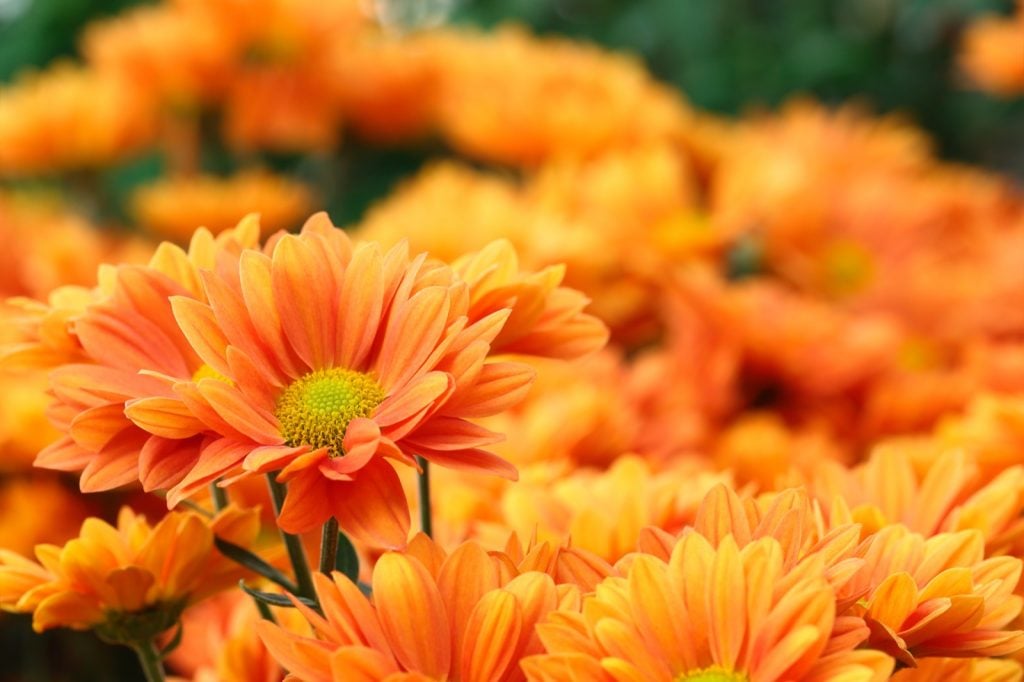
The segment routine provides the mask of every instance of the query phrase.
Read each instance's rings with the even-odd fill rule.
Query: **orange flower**
[[[797,570],[785,570],[783,558],[788,549],[770,536],[751,542],[741,549],[730,534],[714,546],[698,533],[686,531],[676,544],[667,561],[648,555],[635,555],[623,578],[609,578],[599,585],[595,594],[585,598],[581,614],[557,612],[536,628],[547,653],[525,658],[521,664],[529,680],[549,682],[587,679],[598,682],[629,679],[659,681],[771,682],[775,680],[886,679],[893,669],[893,660],[881,652],[853,650],[868,635],[865,627],[837,618],[834,590],[825,577],[820,557],[805,561]]]
[[[1021,55],[1021,45],[1024,41],[1024,4],[1018,1],[1015,16],[1007,18],[992,16],[984,17],[968,26],[963,37],[959,59],[962,68],[976,85],[982,89],[1002,97],[1012,97],[1024,92],[1024,59]]]
[[[1004,556],[985,559],[983,537],[979,531],[971,530],[939,534],[926,539],[899,525],[889,525],[864,542],[857,554],[866,561],[863,570],[852,582],[868,585],[868,594],[853,610],[854,615],[862,615],[871,629],[870,646],[883,651],[912,667],[919,656],[970,657],[999,656],[1020,651],[1024,646],[1024,631],[1004,630],[1021,612],[1024,598],[1013,594],[1021,575],[1022,562],[1019,558]]]
[[[246,171],[230,177],[200,176],[184,178],[166,178],[137,190],[133,198],[134,212],[141,226],[154,234],[173,240],[187,240],[198,226],[203,226],[216,234],[236,225],[241,217],[250,213],[259,213],[261,229],[264,235],[296,227],[304,216],[309,214],[313,201],[311,193],[305,185],[264,171]]]
[[[486,552],[475,543],[467,543],[447,557],[420,535],[405,554],[390,552],[381,557],[374,570],[372,604],[349,579],[336,572],[332,581],[319,573],[314,577],[324,617],[295,602],[318,635],[318,640],[294,635],[264,621],[256,626],[270,652],[296,677],[306,682],[336,682],[358,680],[488,681],[501,682],[524,679],[517,665],[522,656],[541,651],[533,628],[546,614],[560,607],[579,608],[579,589],[574,585],[557,585],[550,575],[526,567],[519,569],[507,554]]]
[[[36,546],[39,565],[5,550],[0,553],[0,603],[5,609],[33,613],[33,627],[38,632],[55,627],[96,630],[100,636],[112,642],[129,644],[149,640],[176,623],[184,607],[231,585],[243,575],[238,567],[220,555],[213,546],[214,535],[244,547],[252,542],[259,530],[257,511],[228,507],[210,522],[195,513],[170,513],[153,527],[126,506],[120,512],[116,528],[94,517],[84,521],[79,537],[68,542],[63,548],[51,545]]]
[[[137,152],[154,141],[155,117],[148,103],[123,81],[63,64],[44,73],[24,76],[14,85],[0,91],[0,175],[26,175],[71,170],[106,165]]]
[[[55,400],[48,413],[51,421],[65,436],[39,453],[35,465],[65,471],[82,471],[80,482],[83,492],[109,489],[139,480],[146,490],[167,488],[180,481],[196,458],[203,438],[201,422],[186,415],[186,408],[169,388],[168,382],[190,379],[204,367],[173,320],[169,296],[203,297],[197,268],[214,266],[215,262],[237,258],[243,247],[257,243],[259,224],[252,216],[241,223],[238,229],[214,238],[206,229],[196,233],[188,252],[166,242],[157,250],[148,266],[122,266],[110,272],[97,301],[72,318],[72,334],[85,361],[58,366],[49,376]],[[157,407],[183,415],[177,430],[160,429],[150,425],[148,417]],[[124,413],[130,400],[129,410],[137,422],[151,426],[150,433],[135,425]]]
[[[982,533],[990,553],[1004,553],[1007,544],[1016,540],[1024,529],[1024,466],[1008,467],[992,480],[981,476],[973,456],[959,449],[950,449],[933,439],[918,439],[924,442],[891,441],[876,446],[867,462],[851,470],[833,465],[822,466],[814,475],[810,488],[826,509],[831,508],[831,521],[852,521],[861,524],[865,538],[890,524],[899,523],[927,537],[937,533],[974,529]]]
[[[441,93],[438,98],[440,128],[455,147],[469,155],[501,163],[532,166],[555,156],[588,156],[615,147],[631,146],[642,141],[666,139],[687,123],[691,113],[672,92],[655,83],[635,60],[567,40],[539,39],[514,26],[489,35],[449,33],[439,47]],[[496,73],[506,74],[499,82],[492,77]]]
[[[191,109],[203,102],[215,99],[226,87],[232,73],[238,44],[222,24],[210,20],[210,14],[197,7],[189,7],[184,3],[166,3],[161,5],[136,8],[117,17],[92,23],[87,27],[82,40],[82,50],[90,65],[102,73],[117,75],[153,101],[180,109]]]
[[[257,635],[255,625],[260,616],[252,600],[240,591],[227,591],[219,594],[185,610],[182,616],[183,635],[180,644],[167,656],[168,667],[193,682],[279,682],[284,676],[283,670],[270,655]],[[305,621],[292,609],[275,609],[274,617],[288,625],[305,626]]]
[[[207,273],[204,277],[210,304],[187,298],[174,298],[176,319],[202,359],[221,376],[176,385],[189,410],[220,436],[204,449],[200,461],[173,493],[171,500],[243,465],[246,473],[279,471],[278,480],[292,484],[278,523],[287,532],[304,532],[334,516],[346,532],[373,545],[391,547],[404,545],[409,527],[408,510],[397,474],[386,459],[414,465],[413,454],[446,466],[516,477],[514,466],[483,449],[501,438],[468,420],[496,413],[521,400],[534,374],[526,364],[490,361],[491,343],[508,327],[516,311],[484,299],[473,305],[474,292],[488,293],[491,280],[485,277],[466,283],[445,265],[410,256],[401,245],[383,254],[375,243],[354,245],[321,214],[309,220],[300,235],[280,238],[269,257],[256,251],[244,253],[237,273]],[[592,331],[572,305],[566,308],[558,290],[549,288],[551,303],[543,294],[531,299],[542,311],[539,317],[526,317],[513,339],[543,334],[570,347]],[[509,290],[530,293],[530,281],[517,282],[518,273],[501,270],[490,275],[500,284],[513,277]],[[166,414],[168,426],[192,418]]]

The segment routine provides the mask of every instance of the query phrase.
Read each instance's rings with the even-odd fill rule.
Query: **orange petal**
[[[522,627],[522,613],[517,599],[510,593],[504,590],[493,590],[481,598],[469,616],[466,630],[468,634],[461,652],[461,680],[501,680],[512,663]]]
[[[443,679],[449,674],[451,666],[451,650],[449,626],[441,596],[428,571],[415,560],[390,551],[379,559],[373,574],[373,595],[381,625],[399,662],[407,669],[421,672],[437,679]]]
[[[180,399],[165,397],[148,397],[129,401],[125,404],[124,415],[138,426],[152,434],[166,438],[177,439],[187,438],[202,432],[206,426],[191,413]]]
[[[341,528],[355,539],[375,547],[390,548],[404,547],[408,539],[410,521],[408,504],[399,478],[393,467],[384,460],[376,458],[363,467],[352,482],[330,482],[330,496],[328,501]],[[318,479],[323,477],[317,472]]]

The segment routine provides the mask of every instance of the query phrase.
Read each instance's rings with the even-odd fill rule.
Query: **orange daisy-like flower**
[[[785,546],[769,536],[740,547],[730,534],[715,547],[699,533],[686,531],[674,547],[667,561],[650,555],[635,555],[624,578],[607,578],[584,603],[581,613],[558,612],[536,627],[547,653],[525,658],[522,663],[528,679],[540,682],[583,680],[602,682],[637,680],[656,682],[767,682],[778,680],[884,680],[892,672],[893,660],[881,652],[853,650],[868,634],[863,625],[836,618],[835,592],[824,574],[824,564],[820,557],[802,563],[796,571],[784,569]]]
[[[557,608],[579,609],[580,589],[574,584],[557,584],[549,573],[538,570],[550,554],[536,551],[517,561],[502,552],[487,553],[476,543],[466,543],[447,557],[434,545],[419,535],[405,554],[390,552],[383,555],[375,567],[372,580],[373,596],[372,604],[349,579],[335,572],[333,581],[320,574],[314,576],[324,617],[296,602],[319,638],[302,637],[262,621],[257,627],[270,652],[298,679],[308,682],[396,681],[403,680],[470,682],[481,680],[501,682],[524,679],[517,665],[522,656],[541,651],[534,629],[535,624]]]
[[[865,542],[857,553],[866,561],[863,571],[853,582],[867,582],[870,588],[866,597],[854,610],[862,614],[871,630],[870,646],[885,651],[908,665],[914,665],[917,656],[969,657],[1000,656],[1024,649],[1024,632],[1004,629],[1020,614],[1024,598],[1013,594],[1021,575],[1021,559],[1007,556],[984,559],[984,543],[980,531],[970,530],[936,535],[926,539],[898,524],[884,528]]]
[[[411,257],[402,245],[383,253],[373,242],[355,245],[322,214],[308,221],[301,234],[281,237],[270,256],[252,250],[242,255],[237,272],[203,273],[209,304],[186,296],[172,299],[177,321],[201,358],[218,375],[175,385],[190,414],[162,416],[169,429],[173,421],[187,427],[194,413],[217,435],[171,499],[242,466],[247,474],[279,471],[278,480],[292,485],[278,522],[288,532],[306,532],[334,516],[346,532],[375,546],[403,546],[409,529],[408,509],[397,474],[385,458],[413,465],[415,454],[442,465],[516,477],[514,466],[483,449],[501,438],[468,420],[499,412],[522,399],[534,375],[526,364],[489,360],[493,344],[503,333],[512,337],[508,347],[520,351],[530,338],[547,338],[560,349],[584,349],[593,344],[578,337],[604,331],[577,310],[578,298],[566,303],[547,279],[538,288],[507,268],[509,262],[480,256],[493,271],[466,269],[465,280],[444,264]],[[519,299],[531,302],[520,328],[508,330],[519,310]]]
[[[240,569],[218,553],[213,545],[215,536],[238,545],[249,545],[260,530],[256,510],[243,511],[230,506],[211,521],[191,512],[172,512],[154,526],[125,506],[121,510],[116,528],[94,517],[84,521],[80,535],[63,546],[38,545],[35,550],[39,565],[7,550],[0,550],[0,606],[8,610],[33,613],[33,626],[37,632],[56,627],[95,629],[100,636],[114,642],[128,644],[151,639],[177,622],[183,608],[231,585],[243,575]]]
[[[82,360],[57,367],[49,376],[55,401],[47,412],[51,422],[65,435],[37,455],[36,466],[66,471],[81,471],[80,487],[88,492],[110,489],[139,479],[146,490],[168,488],[178,482],[194,462],[203,439],[203,424],[189,416],[182,402],[171,390],[168,381],[186,380],[205,370],[174,321],[168,296],[175,295],[190,297],[203,296],[197,272],[199,267],[214,267],[218,261],[236,259],[242,248],[256,244],[259,232],[258,220],[251,218],[216,239],[205,229],[196,233],[188,252],[167,243],[158,248],[148,266],[123,266],[109,272],[98,300],[70,318],[71,338]],[[149,416],[160,409],[182,415],[175,431],[153,423]],[[133,420],[150,428],[146,432],[124,415],[128,402]],[[42,315],[39,322],[46,323],[49,317]],[[55,334],[54,338],[62,342],[69,341]],[[56,323],[65,319],[58,314]]]

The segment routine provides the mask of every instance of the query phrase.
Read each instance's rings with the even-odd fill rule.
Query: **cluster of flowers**
[[[936,160],[924,135],[903,121],[796,100],[779,112],[730,121],[695,111],[631,60],[567,41],[535,38],[516,28],[482,35],[448,29],[397,36],[375,28],[349,3],[267,0],[258,4],[176,0],[95,25],[83,41],[89,67],[60,69],[21,83],[0,100],[0,170],[14,174],[103,165],[162,140],[172,161],[190,148],[199,114],[216,108],[231,146],[312,151],[334,146],[342,121],[367,139],[394,144],[437,134],[467,158],[516,168],[514,175],[449,161],[428,166],[343,232],[319,213],[290,235],[249,216],[225,231],[197,229],[183,246],[103,238],[55,204],[4,196],[0,204],[2,319],[1,468],[39,467],[74,474],[83,492],[133,490],[114,527],[90,515],[100,511],[52,479],[19,476],[0,491],[0,607],[32,614],[35,629],[69,626],[136,649],[149,680],[162,679],[164,665],[191,680],[418,681],[771,682],[777,680],[1021,680],[1024,660],[1024,456],[1024,195],[999,176]],[[289,181],[260,173],[225,183],[188,174],[145,191],[169,234],[208,221],[215,228],[254,204],[285,224],[314,201]]]

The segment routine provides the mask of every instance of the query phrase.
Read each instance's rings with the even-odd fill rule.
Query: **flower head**
[[[86,519],[79,536],[61,547],[43,544],[36,547],[37,564],[5,550],[0,557],[0,605],[9,610],[33,613],[33,626],[38,632],[55,627],[96,630],[100,636],[117,643],[131,643],[153,638],[176,623],[183,608],[233,584],[243,573],[214,549],[214,536],[242,546],[250,544],[259,530],[256,510],[244,511],[230,506],[211,521],[191,512],[172,512],[153,526],[126,506],[120,512],[116,528],[96,518]]]
[[[408,510],[397,474],[387,460],[414,465],[414,455],[442,465],[515,477],[514,467],[485,449],[501,437],[469,420],[502,411],[522,399],[535,373],[525,364],[491,360],[492,346],[503,332],[519,340],[540,336],[578,352],[602,337],[599,325],[580,313],[577,299],[563,306],[562,289],[551,286],[533,292],[531,281],[509,283],[513,291],[522,290],[539,312],[516,320],[516,301],[503,299],[507,292],[485,299],[492,289],[479,278],[515,277],[517,272],[476,272],[468,281],[452,268],[421,256],[412,259],[402,244],[384,252],[374,243],[355,244],[321,214],[308,221],[301,234],[281,237],[268,255],[253,250],[243,254],[236,269],[202,274],[208,303],[189,297],[173,297],[175,318],[199,356],[217,375],[178,382],[174,387],[186,405],[217,437],[205,447],[199,462],[172,492],[172,502],[221,475],[272,472],[292,487],[278,522],[289,533],[309,530],[334,516],[345,531],[376,546],[402,546],[409,532]]]

